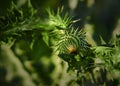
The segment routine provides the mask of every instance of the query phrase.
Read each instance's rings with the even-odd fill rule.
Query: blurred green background
[[[45,43],[41,34],[37,34],[37,36],[35,36],[33,48],[31,50],[30,43],[32,39],[31,36],[25,37],[22,39],[16,40],[12,47],[10,48],[9,48],[5,46],[1,47],[0,54],[0,86],[80,86],[75,83],[75,81],[76,75],[67,73],[67,64],[61,60],[53,50],[52,48],[48,47],[46,43]],[[87,31],[86,35],[88,40],[90,44],[95,45],[100,45],[100,36],[102,36],[104,40],[108,43],[109,42],[111,38],[115,37],[115,34],[119,34],[120,32],[120,0],[31,0],[31,4],[32,4],[34,8],[38,10],[40,16],[44,18],[44,13],[46,8],[49,7],[54,10],[57,10],[57,8],[63,6],[64,8],[64,13],[68,12],[69,16],[74,20],[76,20],[80,19],[80,21],[76,22],[73,27],[78,27],[83,28]],[[18,8],[24,7],[26,4],[27,0],[0,0],[0,18],[7,14],[7,9],[9,9],[11,5],[11,1],[12,1],[16,4]],[[91,84],[86,84],[86,86],[91,86],[89,85]],[[114,85],[110,85],[108,86],[112,86]]]

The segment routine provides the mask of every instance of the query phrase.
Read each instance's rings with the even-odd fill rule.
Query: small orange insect
[[[71,45],[70,45],[66,48],[68,49],[68,53],[71,54],[76,52],[77,50],[75,46]]]

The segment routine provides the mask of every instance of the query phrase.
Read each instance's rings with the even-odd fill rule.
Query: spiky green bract
[[[70,25],[71,19],[71,17],[70,19],[68,15],[66,12],[63,18],[59,15],[62,13],[63,9],[61,8],[62,9],[58,8],[57,13],[56,13],[50,10],[52,9],[48,8],[47,10],[48,14],[48,20],[49,18],[48,22],[50,26],[56,26],[57,28],[64,29],[68,28],[69,23]]]
[[[69,49],[67,49],[71,46],[73,46],[76,50],[77,54],[78,53],[82,52],[81,53],[85,52],[89,50],[89,44],[87,42],[85,38],[85,33],[81,30],[73,28],[69,28],[71,29],[66,29],[64,34],[60,36],[62,37],[60,38],[58,43],[57,46],[58,44],[58,49],[60,52],[58,53],[64,53],[69,54]]]

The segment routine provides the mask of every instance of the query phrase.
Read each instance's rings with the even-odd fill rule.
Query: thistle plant
[[[104,85],[107,86],[107,79],[109,82],[109,79],[114,80],[115,76],[114,78],[113,72],[118,69],[115,68],[116,62],[118,66],[118,63],[120,62],[116,61],[119,57],[118,51],[119,52],[120,50],[117,48],[119,48],[119,44],[117,44],[118,41],[120,42],[117,38],[116,40],[118,40],[117,42],[109,44],[102,45],[102,44],[98,46],[92,46],[86,41],[85,34],[82,30],[71,28],[65,30],[64,35],[62,35],[58,42],[58,46],[59,56],[60,57],[67,62],[69,66],[68,70],[72,70],[76,71],[76,73],[78,77],[78,83],[82,85],[83,86],[85,85],[85,82],[89,81],[89,80],[98,86],[100,85]],[[103,74],[105,74],[105,77],[103,77]],[[112,75],[110,76],[108,78],[108,75]],[[102,39],[101,42],[103,41]]]
[[[38,10],[34,9],[31,4],[29,0],[28,0],[27,7],[28,10],[17,8],[15,4],[13,3],[12,2],[12,7],[8,10],[8,14],[2,17],[0,17],[0,30],[1,28],[0,35],[0,45],[1,47],[3,42],[8,43],[9,41],[21,39],[27,39],[31,38],[30,41],[31,50],[35,44],[34,41],[35,43],[36,38],[42,37],[39,39],[41,40],[42,38],[42,42],[46,43],[48,47],[56,47],[54,48],[58,50],[58,55],[62,60],[68,64],[68,72],[71,71],[76,74],[76,82],[81,86],[86,86],[88,82],[89,82],[98,86],[106,86],[109,81],[119,80],[117,81],[120,82],[120,76],[116,77],[114,73],[112,73],[116,71],[119,72],[120,66],[120,53],[119,55],[120,49],[120,38],[117,34],[116,39],[112,39],[111,43],[107,44],[107,43],[103,45],[103,44],[95,46],[89,44],[89,42],[86,38],[86,34],[84,31],[84,27],[83,29],[79,28],[74,28],[72,24],[73,20],[69,17],[67,13],[62,17],[61,16],[62,9],[58,9],[56,13],[49,8],[47,8],[46,12],[48,16],[46,17],[48,18],[43,19],[39,16],[38,15]]]
[[[118,63],[119,56],[118,52],[120,51],[119,48],[119,38],[113,39],[111,39],[118,42],[114,42],[108,43],[110,44],[105,43],[103,39],[101,37],[101,45],[97,46],[93,46],[89,44],[89,43],[86,39],[85,33],[82,28],[81,30],[77,28],[78,29],[76,29],[72,27],[68,27],[68,28],[63,30],[63,33],[60,37],[57,42],[57,49],[59,52],[58,56],[68,63],[68,71],[72,70],[73,71],[77,74],[78,78],[78,84],[83,85],[81,86],[87,85],[84,83],[90,80],[90,81],[98,86],[103,85],[107,86],[107,82],[109,82],[109,80],[113,80],[114,82],[114,77],[115,79],[113,72],[117,70],[118,70],[118,68],[117,66],[119,62]],[[105,44],[102,44],[103,41]],[[103,76],[104,74],[104,78]]]

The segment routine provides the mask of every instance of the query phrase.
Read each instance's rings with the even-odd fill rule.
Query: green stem
[[[94,84],[98,86],[93,73],[92,70],[90,73],[92,77],[92,79],[94,83]]]

